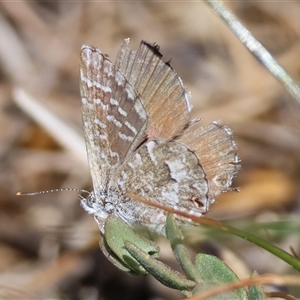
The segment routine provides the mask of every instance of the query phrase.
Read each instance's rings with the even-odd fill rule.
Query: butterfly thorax
[[[98,224],[100,230],[104,234],[104,225],[105,221],[109,214],[113,214],[118,215],[118,204],[128,201],[129,199],[119,191],[115,189],[104,189],[106,190],[97,191],[97,194],[95,194],[95,191],[90,192],[87,197],[80,195],[81,204],[84,209],[89,213],[94,215],[94,217]]]

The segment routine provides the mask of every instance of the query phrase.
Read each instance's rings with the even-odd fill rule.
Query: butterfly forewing
[[[113,178],[117,170],[131,153],[144,138],[147,124],[147,114],[140,100],[131,85],[120,71],[116,70],[107,56],[103,55],[100,50],[89,46],[83,46],[81,51],[80,70],[80,85],[82,104],[82,113],[87,150],[95,194],[100,191],[104,191],[108,184]]]
[[[175,136],[180,134],[188,122],[191,108],[189,99],[189,95],[184,88],[181,80],[177,74],[171,66],[163,61],[157,45],[152,45],[142,40],[139,49],[135,51],[129,49],[128,44],[130,39],[126,39],[123,43],[116,59],[115,67],[120,70],[134,87],[143,102],[149,116],[149,123],[147,129],[147,133],[150,140],[161,138],[170,140]]]

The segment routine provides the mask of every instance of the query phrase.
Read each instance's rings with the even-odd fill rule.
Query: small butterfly
[[[104,234],[104,223],[111,213],[131,226],[140,224],[157,233],[164,234],[164,226],[166,219],[166,211],[138,201],[127,195],[133,194],[141,197],[152,203],[196,216],[201,216],[207,212],[217,196],[229,190],[234,176],[240,167],[240,162],[231,130],[219,120],[207,125],[201,125],[198,119],[190,120],[191,107],[189,94],[185,89],[180,78],[168,62],[163,61],[158,45],[142,41],[136,51],[128,49],[129,39],[125,39],[118,53],[115,65],[110,61],[109,57],[96,48],[83,44],[80,57],[80,84],[83,124],[88,158],[93,184],[93,191],[85,198],[81,196],[81,204],[89,213],[93,214],[101,232]]]

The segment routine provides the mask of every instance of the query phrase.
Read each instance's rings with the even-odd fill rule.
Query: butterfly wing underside
[[[183,135],[179,138],[179,142],[183,143],[192,151],[196,154],[202,167],[205,172],[206,177],[209,187],[208,200],[210,203],[214,202],[215,198],[221,194],[229,190],[234,176],[240,168],[240,160],[237,153],[237,147],[235,142],[233,139],[232,131],[221,121],[213,121],[215,122],[205,125],[200,125],[198,121],[185,130]]]
[[[155,44],[150,44],[144,41],[141,42],[138,50],[132,50],[128,47],[129,39],[125,39],[119,51],[115,64],[116,69],[119,69],[133,86],[142,100],[149,117],[149,123],[146,131],[149,139],[153,140],[158,139],[165,139],[169,140],[181,133],[183,129],[189,121],[191,108],[190,99],[190,94],[186,91],[180,78],[169,63],[165,63],[162,59],[162,55],[159,51],[159,46]]]
[[[204,172],[200,165],[196,156],[184,145],[175,141],[170,142],[158,141],[150,141],[141,146],[138,150],[125,166],[120,175],[118,181],[119,189],[126,193],[131,193],[142,197],[146,199],[150,202],[157,203],[166,207],[170,207],[199,216],[208,211],[210,204],[207,199],[208,187]],[[149,227],[159,225],[165,222],[165,213],[156,208],[137,201],[129,201],[122,204],[122,207],[117,208],[120,216],[125,215],[129,223],[141,223]]]
[[[104,191],[109,183],[114,181],[115,175],[118,169],[128,158],[145,137],[145,131],[147,124],[147,114],[142,103],[131,85],[120,71],[116,70],[107,56],[103,54],[98,49],[84,45],[81,50],[80,67],[80,86],[85,139],[95,196],[99,196],[100,191]]]

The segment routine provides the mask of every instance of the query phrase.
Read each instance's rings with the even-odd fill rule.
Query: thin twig
[[[254,36],[249,32],[225,6],[222,1],[216,0],[205,0],[223,20],[228,26],[231,30],[239,39],[254,56],[265,66],[274,77],[282,83],[290,94],[300,103],[300,87],[295,82],[289,74],[282,68],[262,44],[256,40]]]

